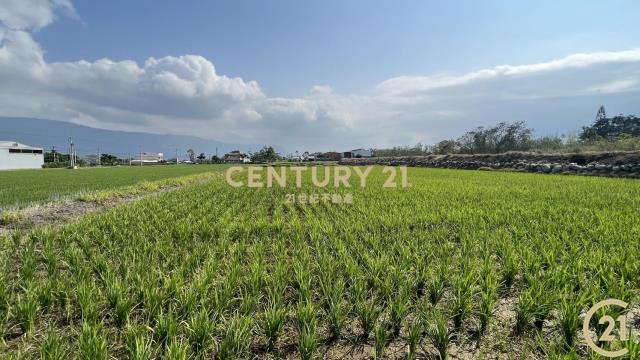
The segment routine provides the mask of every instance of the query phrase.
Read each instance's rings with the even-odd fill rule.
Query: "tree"
[[[262,149],[251,156],[252,162],[263,163],[268,163],[276,161],[279,158],[273,147],[269,146],[266,146],[262,148]]]
[[[412,156],[427,155],[429,148],[421,143],[417,143],[416,145],[412,146],[395,146],[391,148],[383,149],[372,149],[372,153],[374,153],[375,157],[396,156]]]
[[[195,162],[195,151],[192,149],[188,149],[187,152],[188,157],[191,162]]]
[[[498,153],[517,150],[521,151],[528,150],[531,146],[533,129],[527,128],[525,123],[521,121],[512,123],[502,122],[493,127],[483,128],[485,127],[479,127],[474,130],[467,132],[456,141],[458,148],[461,153]]]
[[[68,164],[70,159],[70,157],[68,154],[64,154],[56,152],[45,152],[44,155],[44,159],[45,163],[54,163],[54,159],[56,160],[55,163],[64,163]]]
[[[111,155],[112,154],[102,153],[100,157],[100,164],[103,165],[117,165],[119,164],[120,160],[117,156]]]
[[[601,105],[598,110],[596,116],[595,121],[603,120],[607,119],[605,107],[602,105]]]
[[[640,118],[633,115],[618,115],[612,118],[608,118],[603,105],[598,110],[596,117],[592,125],[590,126],[583,127],[579,136],[580,140],[587,141],[593,141],[603,139],[614,140],[625,136],[629,137],[640,137]]]
[[[206,155],[204,153],[200,153],[200,154],[197,158],[201,164],[206,158]]]
[[[434,148],[434,153],[439,154],[448,154],[457,152],[457,144],[455,140],[443,140],[436,144]]]
[[[219,163],[223,161],[216,155],[213,155],[211,158],[211,162],[214,163]]]

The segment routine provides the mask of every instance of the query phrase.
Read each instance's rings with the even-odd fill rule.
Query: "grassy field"
[[[169,166],[142,166],[106,168],[91,168],[75,170],[59,169],[49,169],[6,171],[0,171],[0,210],[10,208],[19,208],[35,203],[54,201],[92,191],[110,189],[134,184],[143,181],[152,181],[200,173],[221,168],[221,165],[173,165]]]
[[[315,190],[305,181],[302,189],[232,188],[221,179],[196,185],[88,217],[62,228],[41,230],[0,239],[0,357],[58,359],[303,358],[483,358],[598,358],[585,347],[580,334],[582,313],[599,300],[612,297],[636,303],[640,286],[640,181],[620,179],[434,169],[409,169],[410,188],[382,189],[385,177],[376,167],[365,188]],[[286,204],[286,193],[352,193],[354,204]],[[630,349],[634,358],[640,354],[637,347]]]

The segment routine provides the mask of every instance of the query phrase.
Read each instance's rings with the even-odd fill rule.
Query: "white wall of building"
[[[40,169],[44,163],[44,155],[42,154],[13,153],[9,153],[9,149],[5,148],[0,148],[0,170],[21,169]]]
[[[20,144],[17,147],[12,145],[2,146],[4,143],[0,145],[0,170],[29,169],[40,169],[44,163],[44,155],[42,149],[28,147]],[[36,150],[42,153],[13,153],[9,151],[12,149],[23,149]]]

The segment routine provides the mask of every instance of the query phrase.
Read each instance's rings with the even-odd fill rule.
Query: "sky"
[[[104,129],[192,135],[229,142],[270,144],[289,150],[334,150],[429,143],[456,136],[477,126],[489,126],[501,121],[525,121],[540,135],[573,133],[592,121],[601,103],[611,113],[640,114],[640,28],[636,24],[640,1],[380,1],[376,0],[330,1],[261,1],[53,0],[0,0],[0,116],[21,116],[60,120]]]

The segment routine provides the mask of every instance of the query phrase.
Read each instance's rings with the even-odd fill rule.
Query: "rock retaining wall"
[[[560,174],[568,174],[621,177],[640,178],[640,152],[608,152],[565,154],[542,154],[519,152],[511,152],[502,154],[460,154],[392,157],[342,159],[339,164],[352,165],[378,165],[426,167],[464,169],[489,170],[505,170]]]

